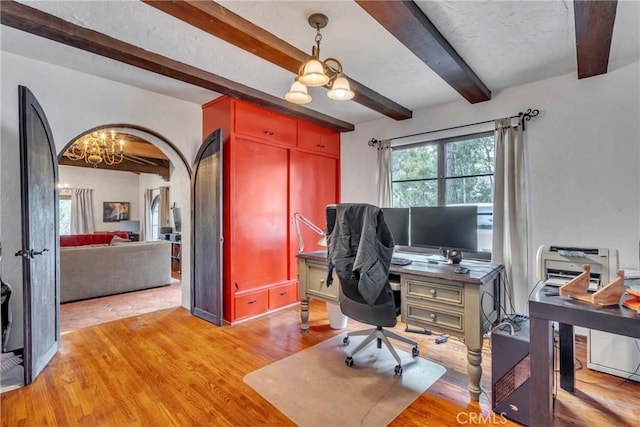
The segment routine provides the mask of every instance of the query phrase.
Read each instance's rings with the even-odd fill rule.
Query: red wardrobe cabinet
[[[299,212],[322,228],[326,227],[324,216],[326,204],[339,202],[339,172],[340,136],[338,132],[248,103],[227,97],[222,97],[203,105],[203,139],[218,128],[222,129],[223,147],[223,315],[225,321],[232,323],[287,306],[298,301],[297,263],[296,255],[298,247],[293,214]],[[320,236],[301,224],[306,251],[325,249],[317,245]]]

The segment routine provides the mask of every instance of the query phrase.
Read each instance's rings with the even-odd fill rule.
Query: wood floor
[[[205,426],[292,425],[291,421],[243,382],[246,374],[343,332],[329,328],[324,304],[311,300],[310,311],[310,333],[303,337],[299,331],[300,320],[298,307],[289,308],[274,314],[233,326],[216,327],[192,316],[183,308],[173,308],[72,331],[62,336],[60,351],[34,383],[26,387],[0,395],[0,411],[2,426],[121,426],[125,425],[170,426]],[[460,424],[485,425],[517,425],[490,411],[490,398],[483,394],[479,403],[470,401],[466,386],[466,355],[464,345],[454,340],[436,346],[433,336],[411,334],[420,342],[421,356],[446,367],[448,372],[393,421],[392,426],[448,426]],[[556,415],[554,426],[597,425],[639,426],[640,384],[585,369],[576,372],[577,390],[575,396],[560,390],[555,407]],[[487,344],[483,353],[483,388],[490,392],[490,350]],[[577,343],[576,355],[586,365],[584,344]],[[347,329],[361,329],[362,325],[350,320]],[[340,426],[340,416],[336,413],[336,426]],[[308,396],[309,399],[322,399],[322,396]]]

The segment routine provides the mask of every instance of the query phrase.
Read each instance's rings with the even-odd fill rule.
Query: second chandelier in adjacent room
[[[323,61],[319,60],[320,50],[320,44],[322,37],[320,30],[326,26],[328,22],[328,17],[320,13],[316,13],[309,16],[308,21],[311,26],[317,30],[315,40],[316,44],[312,49],[312,56],[300,66],[298,74],[293,83],[289,91],[285,95],[285,99],[290,102],[297,104],[308,104],[313,98],[308,94],[307,87],[317,87],[329,85],[331,89],[326,93],[328,97],[335,100],[349,100],[353,98],[354,92],[350,90],[350,85],[343,72],[341,63],[336,58],[328,58]]]

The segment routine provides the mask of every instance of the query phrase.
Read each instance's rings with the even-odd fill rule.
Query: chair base
[[[380,348],[383,342],[397,362],[395,369],[395,375],[402,375],[402,364],[399,356],[389,340],[391,338],[404,342],[413,346],[412,351],[412,357],[417,357],[419,353],[418,345],[416,341],[412,340],[380,327],[346,333],[348,335],[343,339],[343,343],[345,346],[349,344],[349,338],[353,336],[367,336],[353,351],[351,351],[345,362],[349,366],[353,366],[353,356],[363,349],[375,339],[377,339],[377,347]]]

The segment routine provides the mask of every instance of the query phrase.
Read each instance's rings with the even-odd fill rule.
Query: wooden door
[[[232,179],[231,226],[231,265],[230,288],[231,292],[242,291],[287,280],[288,270],[287,252],[288,248],[288,195],[288,150],[236,137]]]
[[[192,233],[191,258],[192,266],[191,289],[191,310],[192,314],[217,325],[222,325],[223,317],[223,267],[222,198],[223,194],[222,183],[223,164],[221,131],[217,130],[207,137],[197,153],[192,176]]]
[[[289,278],[293,280],[297,279],[297,259],[298,245],[295,224],[292,219],[297,211],[321,229],[326,230],[325,207],[329,204],[337,203],[339,194],[338,183],[338,176],[339,160],[334,158],[304,152],[292,151],[290,161],[290,211],[289,215],[290,221],[290,245]],[[317,244],[322,237],[303,224],[299,224],[305,251],[327,250]]]
[[[58,178],[58,166],[55,146],[49,125],[43,110],[34,96],[27,87],[19,86],[19,130],[21,175],[22,249],[15,254],[22,257],[24,309],[24,362],[25,384],[30,384],[39,374],[58,351],[60,338],[59,315],[59,296],[60,290],[59,259],[58,200],[56,185]]]

